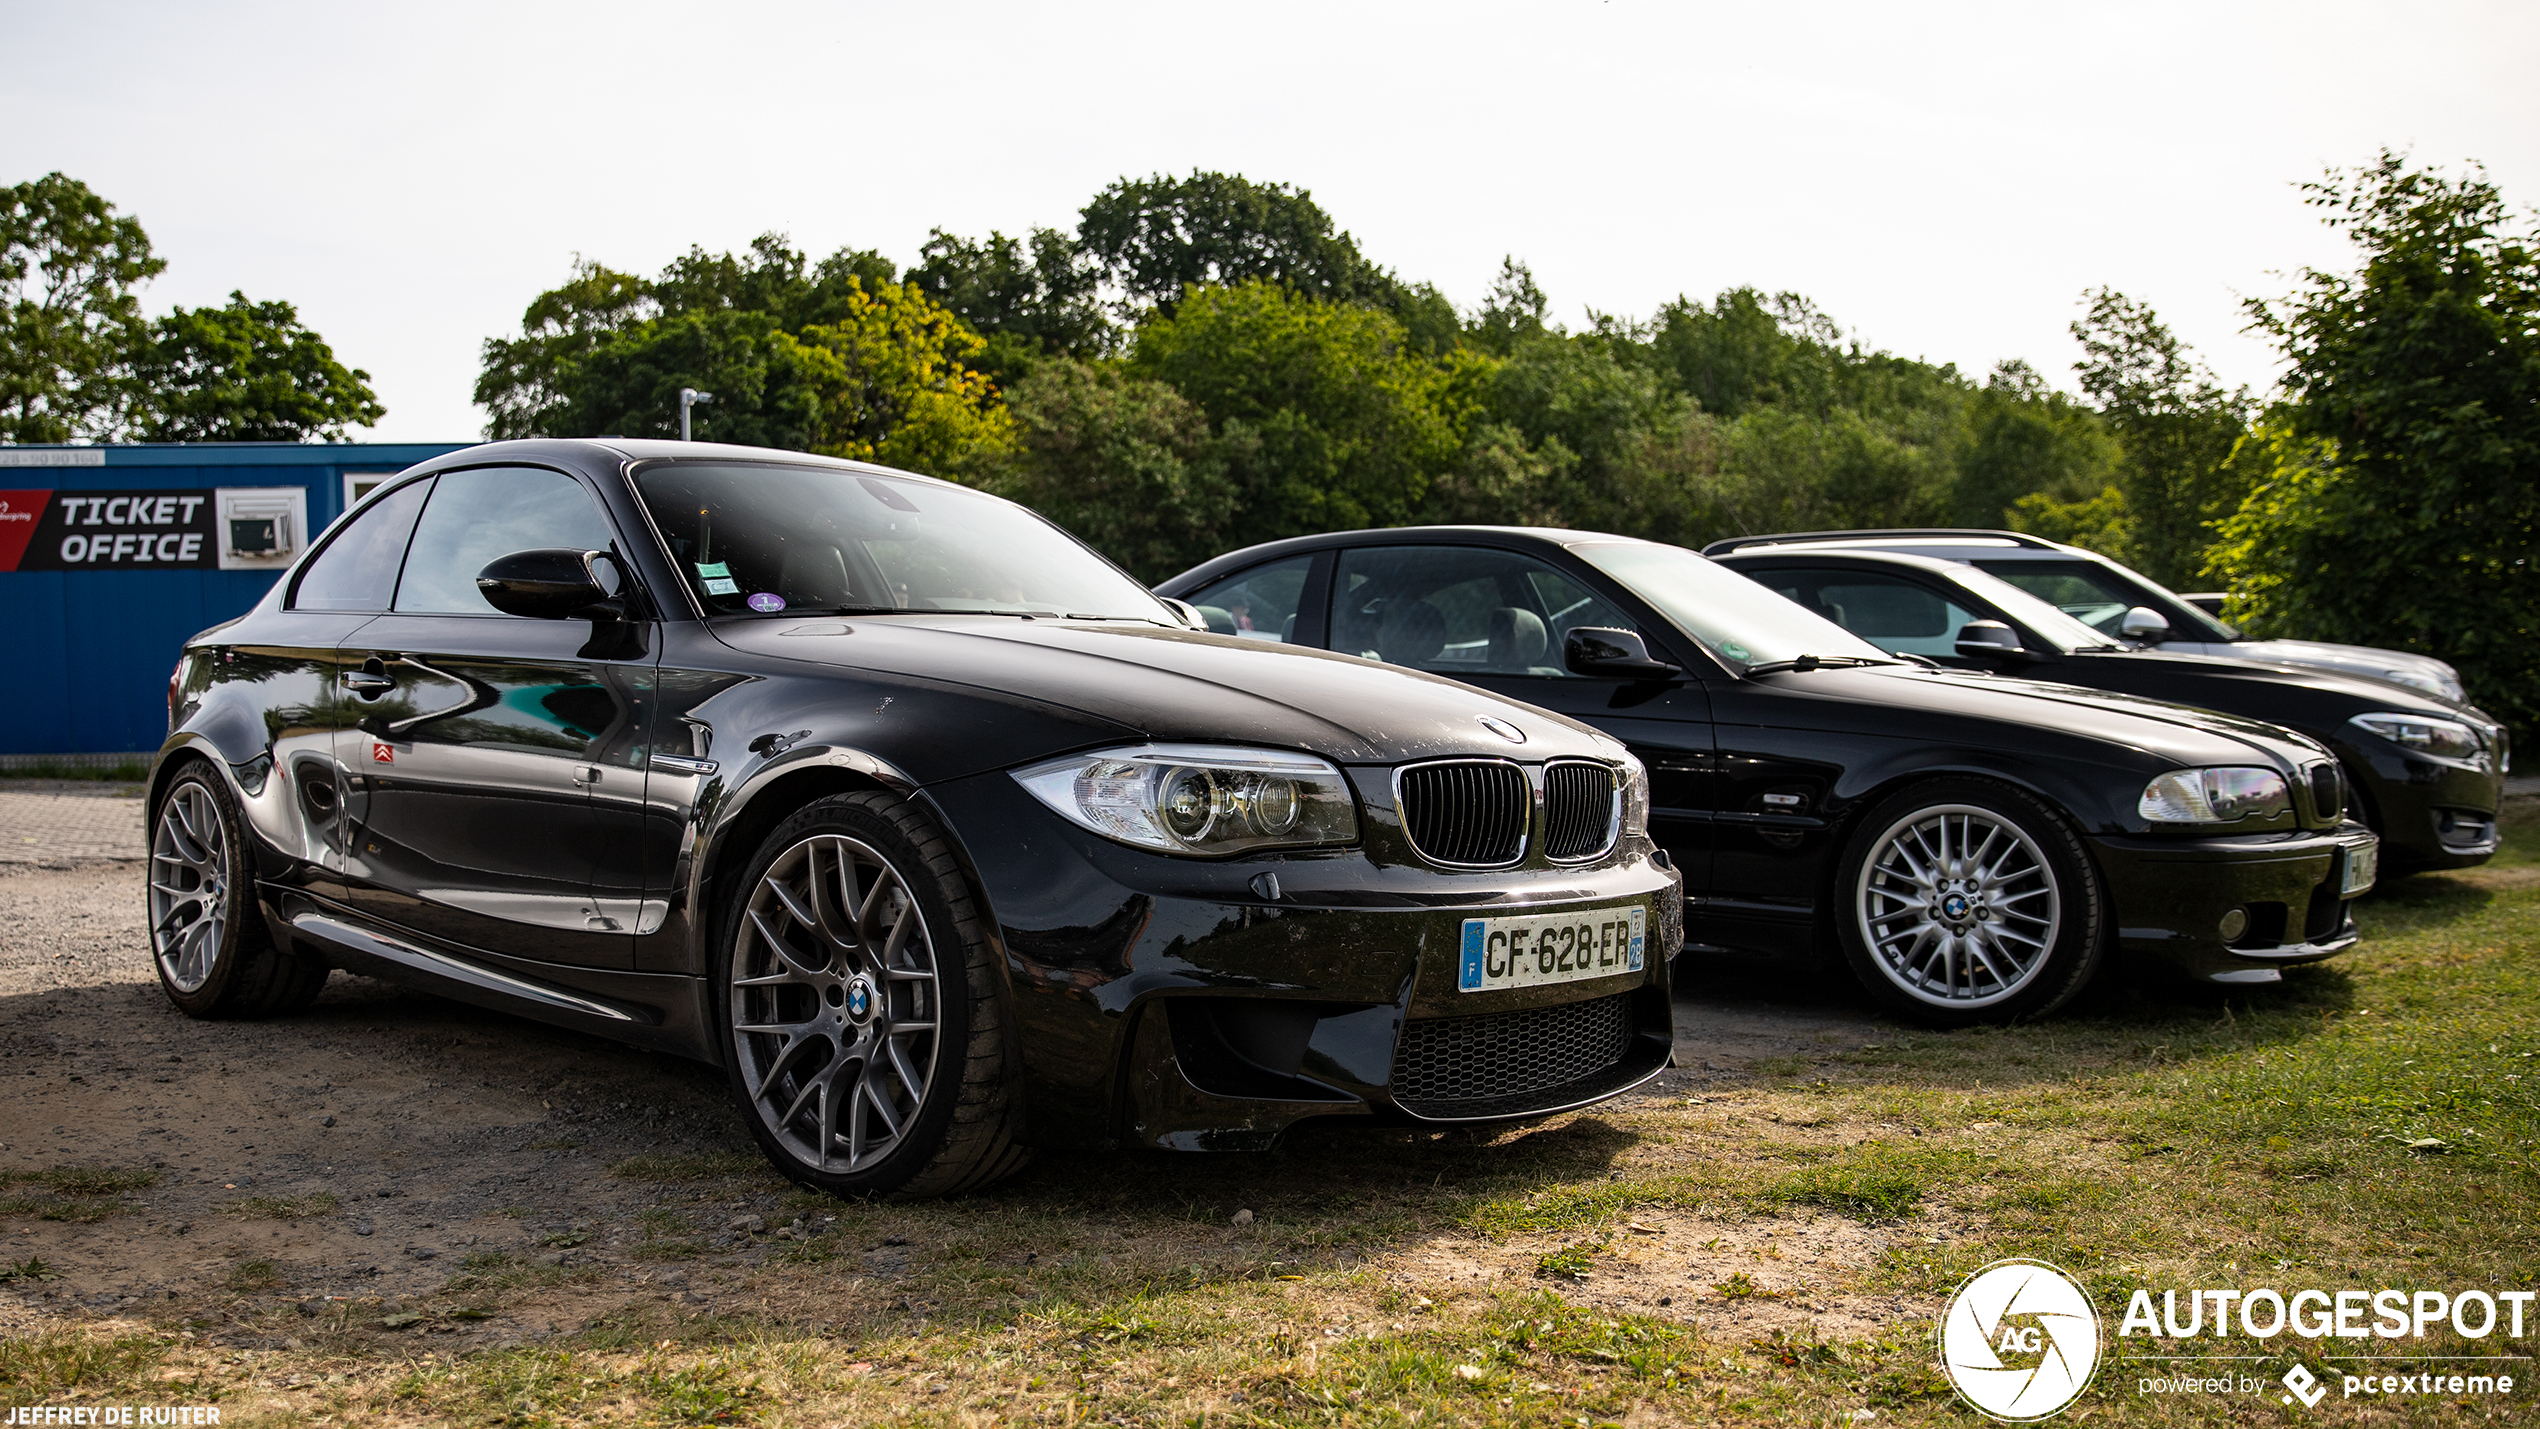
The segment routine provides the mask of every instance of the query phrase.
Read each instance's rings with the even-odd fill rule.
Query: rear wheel
[[[968,1191],[1010,1173],[1025,1163],[990,944],[948,842],[916,806],[884,793],[823,798],[787,820],[763,844],[733,902],[724,933],[721,984],[730,1085],[763,1149],[788,1177],[836,1194],[922,1197]]]
[[[1857,977],[1875,997],[1909,1018],[1942,1027],[2006,1022],[2047,1013],[2073,998],[2098,970],[2106,940],[2103,892],[2079,839],[2056,810],[2021,790],[1987,780],[1951,779],[1916,785],[1881,803],[1865,817],[1840,872],[1843,950]]]
[[[297,1010],[315,999],[329,974],[329,966],[276,945],[257,907],[242,818],[226,786],[212,767],[196,760],[173,778],[156,810],[151,829],[147,896],[152,947],[163,990],[182,1012],[200,1018],[270,1016]]]

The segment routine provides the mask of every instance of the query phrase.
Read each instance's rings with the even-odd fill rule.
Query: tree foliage
[[[1238,494],[1229,470],[1229,452],[1248,454],[1242,427],[1229,439],[1212,431],[1207,415],[1165,382],[1132,377],[1119,365],[1062,358],[1038,365],[1007,394],[1016,429],[1017,459],[990,485],[997,493],[1031,506],[1107,554],[1144,581],[1157,582],[1228,547]]]
[[[1341,302],[1384,301],[1393,297],[1393,280],[1367,260],[1347,232],[1337,232],[1331,219],[1307,191],[1282,184],[1259,184],[1237,175],[1195,171],[1186,178],[1121,179],[1102,191],[1082,210],[1078,237],[1085,253],[1100,264],[1131,312],[1151,306],[1171,315],[1186,288],[1266,283],[1305,297]]]
[[[177,308],[155,324],[129,360],[132,388],[148,396],[137,408],[130,432],[139,440],[159,442],[343,440],[347,425],[372,425],[385,413],[368,384],[368,373],[343,366],[323,339],[300,322],[295,307],[286,301],[252,302],[234,290],[226,307]]]
[[[2306,186],[2307,199],[2355,244],[2361,264],[2353,275],[2304,270],[2290,296],[2249,304],[2253,324],[2274,339],[2290,363],[2282,394],[2243,448],[2255,490],[2224,526],[2213,566],[2235,592],[2234,614],[2273,633],[2424,651],[2454,662],[2480,702],[2528,732],[2540,714],[2540,588],[2531,563],[2540,546],[2540,265],[2528,219],[2517,220],[2482,169],[2451,177],[2384,152],[2374,164]]]
[[[584,262],[561,287],[540,295],[525,311],[520,336],[487,340],[476,399],[492,414],[489,436],[676,436],[678,391],[685,386],[712,393],[713,401],[692,413],[698,438],[819,452],[957,475],[994,463],[1010,443],[1012,425],[988,376],[974,365],[985,344],[967,323],[897,276],[888,261],[863,250],[843,250],[814,264],[771,233],[737,256],[693,249],[650,280]]]
[[[1047,228],[1033,230],[1026,242],[992,231],[984,242],[965,239],[934,229],[907,281],[935,303],[958,317],[985,340],[979,366],[1001,382],[1010,384],[1043,356],[1091,358],[1108,351],[1116,335],[1097,295],[1102,274],[1073,237]]]
[[[121,432],[127,412],[139,397],[126,381],[125,361],[149,332],[134,287],[164,270],[137,218],[116,215],[112,204],[76,180],[57,172],[0,191],[0,329],[0,439],[15,443],[55,443],[110,439]]]

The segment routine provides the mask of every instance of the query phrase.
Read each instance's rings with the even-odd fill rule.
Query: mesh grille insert
[[[1547,856],[1556,860],[1589,859],[1607,850],[1617,827],[1616,779],[1612,768],[1600,764],[1564,762],[1548,765],[1546,772],[1547,825],[1545,842]]]
[[[1404,830],[1420,855],[1436,863],[1486,866],[1513,863],[1523,854],[1529,821],[1531,797],[1524,773],[1514,765],[1491,760],[1424,765],[1402,771],[1398,786]]]
[[[1396,1102],[1414,1113],[1437,1116],[1510,1114],[1563,1099],[1546,1095],[1615,1067],[1629,1050],[1633,1035],[1628,992],[1600,998],[1526,1011],[1477,1016],[1416,1020],[1405,1023],[1396,1052],[1392,1081]]]

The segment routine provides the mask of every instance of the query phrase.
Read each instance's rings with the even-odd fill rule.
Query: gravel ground
[[[757,1155],[715,1070],[337,972],[311,1010],[271,1022],[195,1022],[175,1012],[157,986],[144,930],[139,801],[115,785],[0,786],[0,1270],[36,1257],[61,1278],[0,1284],[0,1320],[28,1324],[61,1315],[205,1313],[228,1324],[221,1342],[277,1347],[275,1295],[306,1306],[332,1296],[386,1302],[439,1290],[469,1257],[496,1251],[575,1272],[484,1322],[435,1326],[454,1343],[510,1344],[581,1326],[634,1300],[670,1298],[692,1308],[760,1301],[786,1274],[759,1268],[781,1244],[732,1222],[758,1215],[776,1227],[787,1186],[747,1169]],[[1679,1088],[1735,1079],[1747,1061],[1871,1039],[1877,1024],[1857,1001],[1730,994],[1679,1004]],[[150,1172],[154,1183],[93,1205],[93,1219],[46,1219],[43,1196],[9,1205],[36,1174],[64,1166]],[[720,1156],[743,1174],[670,1184],[607,1174],[630,1156]],[[642,1218],[667,1206],[697,1233],[700,1254],[679,1267],[647,1258]]]

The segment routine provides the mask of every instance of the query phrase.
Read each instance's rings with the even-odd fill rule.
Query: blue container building
[[[0,637],[10,693],[0,700],[0,759],[23,764],[28,756],[147,755],[165,738],[165,682],[186,637],[253,607],[289,562],[371,487],[399,470],[471,443],[354,444],[209,443],[152,445],[0,447]]]

